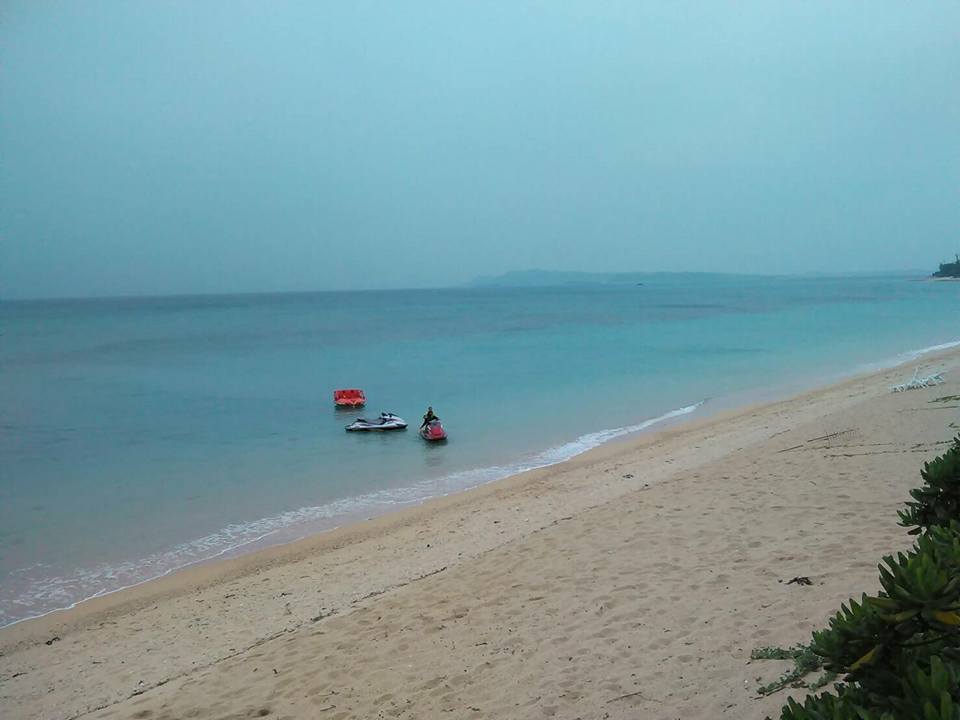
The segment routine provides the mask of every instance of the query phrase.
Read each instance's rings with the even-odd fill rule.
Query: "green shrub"
[[[842,686],[836,695],[827,693],[817,696],[808,696],[802,705],[791,698],[781,712],[781,720],[960,720],[960,703],[957,698],[960,685],[960,664],[934,656],[929,658],[926,668],[914,667],[887,688],[887,702],[878,703],[877,698],[856,686]]]
[[[943,455],[924,465],[921,474],[925,485],[912,491],[906,510],[900,512],[900,523],[918,537],[911,551],[885,557],[879,567],[881,591],[875,596],[862,596],[860,601],[850,600],[830,621],[828,629],[815,632],[810,649],[822,658],[825,670],[844,674],[844,684],[837,686],[836,692],[807,697],[803,704],[791,699],[783,709],[780,720],[960,720],[960,435]]]
[[[899,512],[901,526],[910,528],[910,534],[919,534],[934,526],[948,524],[953,520],[960,520],[960,435],[957,435],[953,444],[944,454],[925,464],[921,473],[924,483],[922,487],[910,491],[912,500],[907,502],[907,509]]]
[[[875,597],[863,596],[860,602],[851,600],[830,620],[829,629],[814,633],[812,650],[823,658],[826,670],[847,674],[845,680],[858,683],[869,692],[881,692],[928,655],[960,646],[960,525],[955,522],[947,527],[933,527],[927,535],[920,537],[912,551],[884,557],[884,563],[879,566],[882,591]]]
[[[864,720],[864,718],[851,703],[842,701],[838,696],[826,693],[822,695],[808,695],[802,705],[791,698],[783,709],[781,715],[781,720]],[[877,720],[888,720],[881,716],[877,716]]]

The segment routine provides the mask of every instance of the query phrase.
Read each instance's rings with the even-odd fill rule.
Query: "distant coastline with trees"
[[[960,254],[955,255],[955,262],[941,263],[938,271],[932,274],[932,277],[937,278],[960,278]]]

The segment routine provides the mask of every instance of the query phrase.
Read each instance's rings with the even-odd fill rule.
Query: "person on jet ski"
[[[421,430],[431,422],[440,419],[435,414],[433,410],[432,406],[428,406],[427,412],[423,417],[423,421],[420,427]]]

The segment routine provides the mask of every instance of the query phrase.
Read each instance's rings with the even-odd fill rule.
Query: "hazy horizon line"
[[[711,271],[606,271],[542,270],[535,267],[518,270],[511,270],[492,275],[480,275],[466,282],[448,285],[342,289],[327,289],[319,288],[306,290],[288,289],[271,289],[224,291],[171,292],[161,293],[150,292],[138,293],[74,295],[0,296],[0,303],[132,300],[277,295],[305,295],[312,294],[397,292],[470,289],[481,290],[504,289],[510,285],[475,285],[480,280],[488,281],[522,273],[541,273],[545,275],[567,275],[610,276],[699,275],[734,277],[804,278],[904,276],[931,277],[931,271],[916,268],[888,270],[835,272],[831,271],[812,271],[793,273],[768,273],[754,272],[746,273]],[[545,285],[525,287],[563,287],[572,284],[566,281],[555,286]]]

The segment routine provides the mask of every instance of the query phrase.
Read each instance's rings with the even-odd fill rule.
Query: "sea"
[[[922,367],[927,352],[960,345],[960,283],[932,282],[916,276],[774,277],[653,273],[639,282],[530,287],[158,297],[0,302],[0,626],[34,617],[201,562],[285,542],[572,457],[604,443],[759,399],[780,397],[864,371],[910,360]],[[358,415],[375,416],[381,411],[395,412],[411,423],[408,431],[380,434],[346,433],[344,427]],[[450,435],[443,445],[425,444],[415,431],[428,404],[433,406]],[[336,410],[331,399],[335,388],[363,388],[369,403],[361,412]]]

